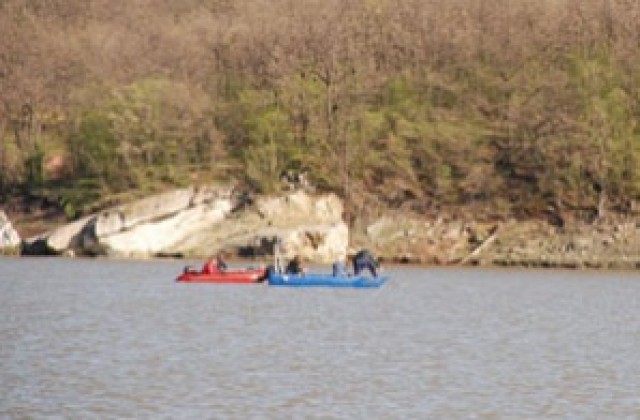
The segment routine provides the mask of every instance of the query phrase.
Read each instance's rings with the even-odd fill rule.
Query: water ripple
[[[183,285],[172,282],[183,265],[175,262],[133,262],[121,261],[0,258],[0,418],[348,418],[432,418],[635,417],[640,410],[635,391],[640,381],[639,277],[633,273],[586,273],[557,271],[451,270],[398,267],[388,269],[394,280],[378,290],[286,289],[265,286]]]

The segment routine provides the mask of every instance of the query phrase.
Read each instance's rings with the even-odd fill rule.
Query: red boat
[[[209,272],[196,271],[188,268],[186,268],[184,273],[179,276],[176,280],[177,282],[188,283],[256,283],[265,280],[266,270],[262,268],[258,269],[232,270]]]

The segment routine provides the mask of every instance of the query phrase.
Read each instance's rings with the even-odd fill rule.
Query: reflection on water
[[[379,290],[271,288],[265,285],[225,285],[179,284],[172,282],[183,266],[183,261],[129,262],[124,261],[0,258],[0,418],[87,417],[183,418],[314,417],[336,418],[603,417],[636,417],[640,411],[637,389],[640,384],[640,302],[640,276],[636,273],[597,273],[550,271],[465,270],[389,267],[393,280]]]

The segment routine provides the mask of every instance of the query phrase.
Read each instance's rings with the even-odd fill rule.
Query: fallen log
[[[490,234],[485,240],[481,243],[468,255],[459,262],[460,265],[464,265],[470,261],[470,260],[478,255],[486,248],[497,238],[498,230],[498,224],[491,229]]]

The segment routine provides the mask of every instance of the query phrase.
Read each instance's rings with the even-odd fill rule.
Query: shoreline
[[[421,269],[431,269],[490,270],[529,270],[544,271],[549,270],[573,272],[577,271],[586,272],[624,272],[635,273],[640,270],[640,260],[620,263],[620,261],[584,262],[556,261],[558,262],[525,260],[517,261],[480,262],[475,261],[465,264],[438,264],[414,261],[400,261],[400,259],[391,259],[382,257],[380,261],[382,267],[405,267]],[[165,263],[190,262],[194,265],[203,264],[206,258],[193,256],[185,257],[129,257],[92,256],[84,255],[76,256],[54,255],[29,255],[7,254],[0,253],[0,258],[5,259],[24,260],[49,259],[93,261],[110,262],[155,263],[161,262]],[[267,266],[272,262],[267,259],[241,258],[227,259],[227,263],[233,267]],[[307,262],[311,266],[324,266],[329,267],[332,265],[327,263]]]
[[[590,222],[566,217],[561,226],[551,224],[548,220],[539,218],[521,219],[479,220],[473,217],[458,217],[445,214],[430,217],[408,212],[396,212],[389,210],[374,219],[358,221],[359,228],[345,227],[346,255],[353,255],[358,249],[367,248],[383,263],[427,267],[511,267],[541,269],[600,270],[640,270],[640,217],[636,213],[624,216],[612,213],[606,217]],[[108,255],[104,253],[91,254],[89,249],[64,248],[50,256],[81,258],[104,258],[116,260],[168,260],[199,261],[219,251],[226,252],[228,260],[246,264],[269,262],[271,249],[257,248],[255,256],[240,255],[240,249],[247,244],[227,240],[242,227],[248,232],[257,232],[262,228],[265,236],[271,235],[272,220],[263,216],[259,217],[248,211],[249,222],[242,226],[242,219],[234,218],[234,222],[222,224],[214,229],[191,252],[177,249],[139,255]],[[30,217],[25,213],[9,213],[19,234],[33,234],[32,227],[39,226],[38,233],[66,228],[78,222],[63,223],[59,220],[46,217]],[[24,246],[30,240],[23,237],[19,245],[0,249],[0,255],[25,257]],[[297,229],[305,221],[303,217],[278,220],[280,230]],[[81,231],[69,234],[69,241]],[[293,246],[313,246],[303,242]],[[148,229],[142,231],[140,235],[150,234]],[[146,224],[152,227],[155,218]],[[312,255],[306,261],[314,263]],[[43,253],[51,251],[45,247]],[[212,227],[218,225],[212,220]]]

